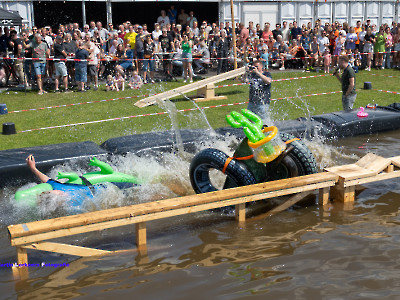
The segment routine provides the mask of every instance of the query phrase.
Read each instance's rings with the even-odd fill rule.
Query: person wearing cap
[[[65,50],[62,36],[58,35],[57,35],[55,39],[54,47],[55,69],[55,93],[60,92],[59,85],[59,81],[62,77],[63,85],[64,83],[65,92],[71,92],[68,88],[68,74],[66,65],[65,61],[57,60],[60,59],[66,59],[68,55],[66,51]]]

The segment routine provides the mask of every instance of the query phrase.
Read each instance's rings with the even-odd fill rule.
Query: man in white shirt
[[[287,23],[285,20],[283,23],[283,26],[281,30],[282,36],[283,41],[286,43],[290,42],[289,41],[289,37],[290,31],[287,25]]]
[[[160,15],[157,19],[157,22],[160,26],[162,29],[166,24],[170,24],[169,16],[168,18],[165,11],[165,10],[161,10],[161,17]]]

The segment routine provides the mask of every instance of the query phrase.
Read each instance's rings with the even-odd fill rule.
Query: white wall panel
[[[289,22],[288,23],[292,22],[296,20],[296,3],[292,2],[282,2],[281,4],[281,8],[282,22],[285,21]]]
[[[340,23],[347,22],[348,22],[348,10],[349,2],[335,2],[334,5],[334,20],[332,21],[339,21]]]
[[[298,3],[299,9],[299,20],[298,25],[300,26],[309,22],[312,22],[313,24],[313,13],[314,3],[312,2],[306,3],[300,2]]]
[[[324,24],[328,22],[331,23],[332,21],[332,4],[330,3],[317,3],[317,15],[320,20],[321,20],[322,24]]]
[[[249,21],[253,21],[255,24],[259,23],[263,29],[264,23],[269,22],[271,25],[271,29],[275,28],[275,25],[277,21],[278,15],[278,3],[274,2],[246,2],[242,4],[243,21],[247,25]]]
[[[371,20],[371,24],[379,25],[380,7],[379,2],[367,2],[366,5],[366,18]]]
[[[349,25],[355,27],[358,20],[363,21],[365,12],[364,11],[364,2],[351,2],[350,4],[350,8],[351,20],[349,23]]]
[[[381,23],[384,24],[386,23],[390,25],[394,19],[395,8],[395,4],[394,3],[386,2],[382,2],[381,5],[381,9],[382,11],[381,16],[382,14],[382,19]]]

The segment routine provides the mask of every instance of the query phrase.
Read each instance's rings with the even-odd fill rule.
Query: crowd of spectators
[[[237,23],[232,30],[230,22],[220,23],[198,22],[193,11],[186,13],[182,8],[179,12],[172,6],[166,11],[162,9],[152,32],[146,24],[135,24],[128,21],[115,27],[111,22],[104,28],[102,23],[93,21],[80,27],[79,23],[72,23],[53,28],[49,26],[43,27],[21,28],[18,33],[14,28],[0,27],[0,56],[7,59],[0,59],[0,80],[4,77],[13,77],[23,86],[36,85],[41,95],[51,88],[60,93],[62,85],[64,91],[69,92],[73,86],[82,93],[91,88],[97,90],[99,86],[99,79],[105,80],[107,90],[123,90],[127,87],[140,88],[143,84],[152,83],[160,79],[171,80],[183,75],[184,81],[192,82],[195,75],[205,73],[212,67],[218,74],[232,69],[234,64],[233,49],[236,48],[238,66],[244,65],[256,59],[262,61],[264,69],[302,68],[306,71],[317,69],[327,73],[338,64],[338,56],[349,55],[350,63],[355,69],[388,68],[400,68],[400,23],[384,24],[378,26],[369,20],[364,22],[358,21],[354,27],[346,23],[323,23],[319,20],[298,26],[297,22],[277,24],[273,30],[268,22],[263,25],[251,22],[249,24]],[[232,40],[234,29],[237,41]]]

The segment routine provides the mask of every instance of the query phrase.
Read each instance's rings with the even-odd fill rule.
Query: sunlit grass
[[[90,91],[86,93],[56,94],[50,93],[40,96],[34,91],[0,93],[0,103],[5,103],[9,111],[73,104],[85,102],[128,97],[132,98],[32,111],[15,113],[0,116],[1,123],[14,122],[18,131],[76,123],[139,115],[164,111],[157,106],[138,108],[132,104],[144,97],[136,97],[142,95],[162,92],[181,85],[181,82],[159,83],[145,86],[139,90],[126,90],[122,92],[106,92],[103,86],[98,92]],[[109,138],[152,131],[166,130],[171,129],[171,123],[167,114],[141,117],[68,127],[34,131],[8,136],[0,135],[0,150],[57,143],[75,142],[90,140],[100,144]],[[340,84],[332,75],[323,77],[273,82],[272,87],[272,98],[296,97],[272,101],[271,106],[272,117],[276,120],[291,119],[341,110],[341,93],[336,94],[313,96],[306,97],[305,95],[326,92],[333,92],[342,90]],[[369,72],[363,71],[357,74],[356,83],[358,94],[355,107],[363,106],[374,103],[381,105],[387,105],[400,100],[399,95],[376,91],[376,89],[400,92],[399,82],[400,72],[395,70],[381,70]],[[234,86],[215,89],[217,94],[228,96],[226,100],[200,102],[198,106],[207,106],[234,103],[248,101],[248,86]],[[206,109],[205,112],[210,123],[214,128],[227,126],[224,116],[233,110],[239,110],[247,105],[237,105]],[[179,112],[179,119],[181,128],[205,128],[206,124],[199,111]],[[319,75],[323,73],[285,72],[272,74],[274,79]],[[194,104],[183,97],[173,99],[178,110],[194,108]],[[362,90],[365,81],[371,82],[374,90]],[[233,79],[216,85],[237,83]]]

